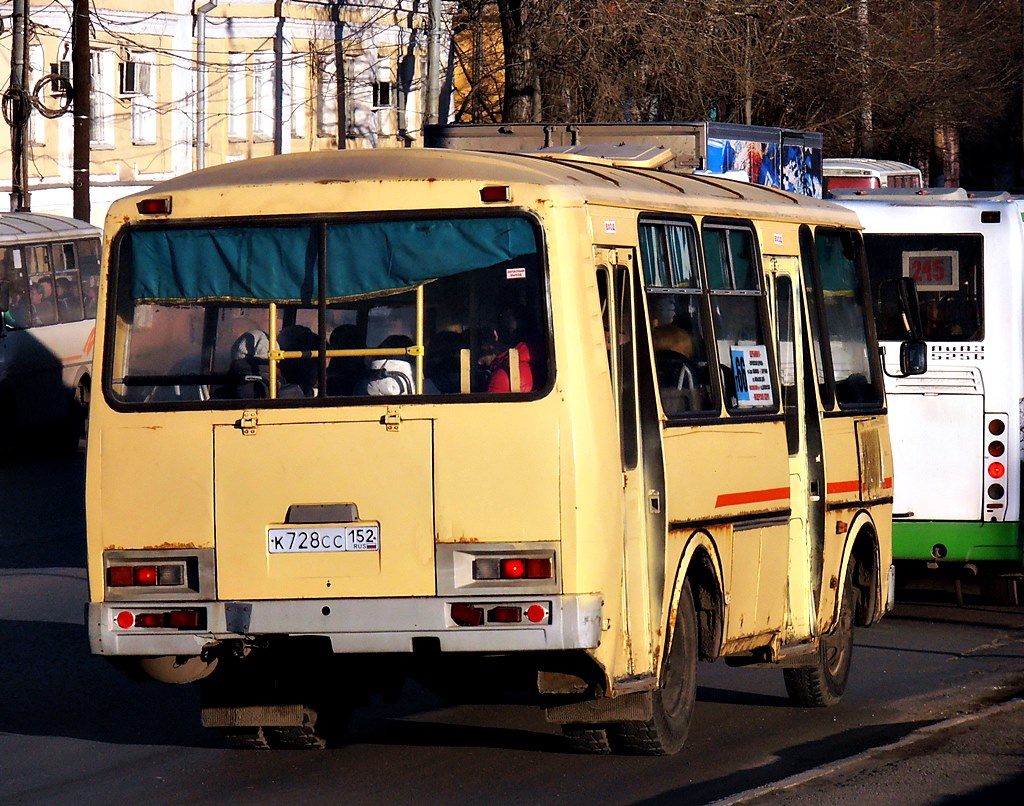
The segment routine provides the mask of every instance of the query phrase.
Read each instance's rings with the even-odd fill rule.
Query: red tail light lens
[[[133,568],[130,566],[116,566],[107,569],[107,582],[110,587],[122,587],[134,585],[134,579]]]
[[[547,609],[543,606],[538,604],[534,604],[529,607],[526,612],[526,615],[529,621],[533,623],[539,623],[547,621],[548,617]]]
[[[1001,435],[1005,430],[1005,423],[997,419],[989,422],[988,429],[990,433],[995,436]]]
[[[168,626],[181,629],[199,628],[199,612],[195,610],[181,610],[179,611],[172,611],[167,614],[167,622]]]
[[[135,622],[134,615],[129,611],[123,611],[117,614],[116,621],[118,627],[125,629],[129,629],[134,626]]]
[[[522,608],[513,606],[498,606],[488,611],[488,621],[498,623],[518,623],[522,621]]]
[[[526,560],[526,576],[531,579],[549,579],[552,575],[552,563],[550,558],[531,558]]]
[[[1002,456],[1005,451],[1005,447],[1003,443],[999,441],[993,441],[988,446],[988,451],[991,456],[996,457]]]
[[[527,577],[527,562],[522,559],[503,559],[500,563],[500,577],[506,579],[521,579]]]
[[[1005,474],[1006,470],[1004,465],[999,462],[992,462],[988,468],[988,474],[995,479],[1001,479]]]
[[[484,615],[483,610],[467,604],[456,603],[451,605],[450,613],[452,621],[461,626],[479,626],[483,623]]]
[[[165,626],[165,613],[161,612],[145,612],[136,614],[135,618],[136,626],[142,628],[161,628]]]
[[[140,586],[152,586],[157,584],[157,566],[134,566],[134,584]]]

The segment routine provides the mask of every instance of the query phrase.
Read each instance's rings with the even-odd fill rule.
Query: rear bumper
[[[87,615],[91,653],[106,656],[197,656],[203,648],[221,641],[268,636],[321,636],[330,639],[334,653],[411,653],[414,639],[435,638],[444,652],[499,652],[580,649],[595,649],[600,643],[603,601],[600,594],[529,597],[453,597],[381,599],[336,599],[240,602],[147,601],[88,604]],[[460,626],[450,619],[451,604],[468,603],[478,607],[521,604],[527,606],[542,600],[549,609],[548,623]],[[206,610],[206,628],[199,630],[159,628],[118,627],[117,616],[124,612],[167,611],[179,608]]]

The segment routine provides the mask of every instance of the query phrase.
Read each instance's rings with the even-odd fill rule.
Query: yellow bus
[[[876,623],[891,601],[891,464],[885,405],[857,218],[833,204],[753,185],[657,170],[664,157],[487,154],[426,149],[288,155],[224,165],[181,177],[113,205],[107,220],[96,356],[100,390],[93,397],[86,465],[91,651],[166,682],[202,682],[202,720],[241,746],[321,746],[339,732],[354,693],[411,676],[455,694],[529,678],[546,713],[580,750],[670,754],[684,743],[695,698],[697,660],[779,666],[796,703],[828,706],[842,697],[850,667],[853,626]]]

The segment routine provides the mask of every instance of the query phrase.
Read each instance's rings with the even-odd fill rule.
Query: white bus
[[[1024,256],[1024,203],[1007,194],[969,194],[960,188],[842,193],[840,201],[858,214],[862,222],[876,311],[878,336],[885,355],[887,397],[892,431],[895,475],[893,557],[1019,575],[1024,559],[1024,541],[1020,531],[1021,409],[1024,404],[1024,364],[1020,353],[1024,343],[1022,263]],[[928,342],[928,371],[920,376],[896,377],[896,349],[906,333],[903,321],[892,313],[895,281],[902,276],[916,280],[923,338]]]
[[[823,168],[823,188],[827,197],[832,191],[854,189],[860,190],[884,188],[922,188],[923,178],[921,170],[909,164],[896,161],[858,158],[826,158],[822,160]]]
[[[100,230],[82,221],[48,214],[10,213],[0,215],[0,397],[0,438],[5,446],[15,438],[37,433],[42,426],[50,427],[49,433],[76,447],[83,430],[89,395],[99,277]]]

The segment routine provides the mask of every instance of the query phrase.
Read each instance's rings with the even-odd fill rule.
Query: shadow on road
[[[772,783],[816,767],[841,760],[866,749],[896,741],[928,723],[924,721],[865,726],[856,728],[777,751],[771,762],[762,766],[742,771],[733,772],[722,778],[664,792],[656,796],[637,802],[637,806],[663,806],[690,803],[707,803]]]
[[[0,498],[3,502],[3,516],[0,520],[0,568],[84,567],[86,563],[86,546],[84,497],[85,453],[81,451],[68,455],[14,461],[9,455],[0,459]]]
[[[216,746],[217,736],[199,728],[198,687],[137,683],[128,679],[105,660],[90,656],[85,629],[83,625],[41,621],[0,620],[0,646],[4,647],[0,661],[0,733],[68,737],[100,742],[148,745]]]

